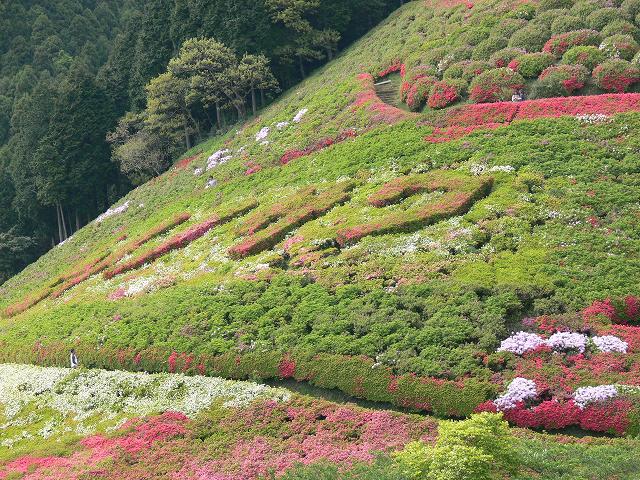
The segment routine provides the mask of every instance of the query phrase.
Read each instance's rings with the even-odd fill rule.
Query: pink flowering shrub
[[[433,84],[429,93],[428,101],[427,103],[430,108],[443,108],[451,104],[460,99],[466,86],[463,80],[444,80],[440,81],[437,81]]]
[[[593,78],[597,86],[606,91],[621,93],[627,91],[630,86],[640,81],[640,68],[624,60],[610,60],[596,67],[593,72]]]
[[[536,96],[541,97],[567,96],[584,87],[589,75],[587,69],[581,65],[559,65],[557,66],[551,66],[547,68],[540,74],[538,83],[536,86]]]
[[[545,44],[542,51],[550,53],[560,58],[569,48],[576,46],[589,46],[587,45],[598,46],[600,43],[600,36],[598,32],[594,30],[583,29],[583,30],[572,31],[552,36]]]
[[[351,138],[355,138],[359,133],[353,129],[347,129],[334,138],[328,138],[322,139],[312,144],[301,150],[293,149],[295,150],[289,150],[282,155],[280,159],[280,164],[285,165],[295,159],[314,153],[330,146],[344,141]]]
[[[523,77],[519,74],[508,68],[498,68],[491,70],[487,70],[475,78],[471,83],[469,93],[471,100],[477,103],[497,102],[510,100],[514,91],[524,88],[525,82]]]

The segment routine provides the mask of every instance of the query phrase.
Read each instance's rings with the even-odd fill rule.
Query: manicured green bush
[[[528,52],[533,52],[540,51],[551,35],[550,29],[539,26],[530,25],[517,31],[510,37],[508,46],[514,48],[521,48]]]
[[[521,74],[525,79],[536,78],[542,73],[542,71],[555,63],[555,58],[552,54],[545,52],[538,52],[534,53],[530,53],[518,56],[509,63],[509,67]]]
[[[593,12],[603,7],[598,0],[584,0],[577,2],[571,7],[569,11],[571,15],[574,15],[580,18],[584,21],[586,21],[587,17]]]
[[[513,59],[526,53],[524,49],[518,48],[512,48],[508,47],[498,51],[490,57],[489,61],[495,68],[499,68],[506,67]]]
[[[626,60],[631,60],[640,49],[640,45],[636,42],[632,36],[625,34],[618,34],[605,38],[602,42],[600,46],[601,51],[610,58]]]
[[[491,32],[490,28],[476,27],[472,27],[464,32],[459,36],[458,41],[462,44],[476,46],[488,38]]]
[[[565,9],[570,8],[574,5],[572,0],[541,0],[538,5],[538,12],[543,12],[554,9]]]
[[[571,48],[562,56],[562,64],[578,65],[582,65],[590,72],[599,64],[605,60],[605,54],[595,46],[577,46]]]
[[[561,65],[557,66],[552,66],[544,70],[532,90],[532,97],[537,98],[567,96],[571,95],[584,86],[589,76],[589,72],[583,65]]]
[[[464,62],[459,62],[452,65],[444,72],[443,77],[445,79],[455,79],[453,78],[461,79],[468,83],[481,73],[492,68],[491,63],[484,61],[462,61]]]
[[[555,18],[551,24],[550,30],[553,35],[558,34],[576,30],[584,29],[586,26],[585,22],[577,16],[566,15],[562,15]]]
[[[536,7],[532,4],[524,3],[526,4],[519,4],[508,13],[507,17],[511,18],[529,20],[535,17],[536,13]]]
[[[574,46],[580,46],[589,45],[598,46],[600,42],[600,34],[594,30],[577,30],[575,31],[568,32],[561,34],[555,35],[546,42],[543,47],[543,51],[548,52],[560,57],[570,48]]]
[[[506,47],[508,43],[508,39],[504,37],[497,36],[493,36],[483,41],[476,46],[472,55],[472,59],[481,61],[487,59],[496,52]]]
[[[599,31],[603,29],[608,24],[616,20],[623,19],[627,17],[622,10],[615,8],[600,8],[589,14],[586,18],[586,22],[589,28]]]
[[[640,81],[640,68],[630,62],[623,60],[610,60],[596,67],[593,72],[593,77],[598,87],[606,91],[621,93],[626,91],[634,84]]]
[[[625,20],[619,19],[610,23],[602,29],[601,34],[603,38],[606,38],[614,35],[623,34],[629,35],[637,41],[640,36],[640,29],[632,23]]]
[[[524,78],[518,73],[508,68],[498,68],[484,72],[473,80],[470,86],[469,93],[471,99],[476,103],[492,102],[510,100],[514,91],[523,88],[525,84]]]
[[[507,39],[511,37],[515,32],[523,28],[527,25],[527,21],[523,19],[505,17],[494,27],[493,31],[492,36],[501,37]]]
[[[620,8],[625,14],[631,18],[633,18],[640,13],[640,0],[625,0],[621,3]]]

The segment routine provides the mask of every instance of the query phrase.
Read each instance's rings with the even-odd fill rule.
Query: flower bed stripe
[[[305,187],[280,203],[258,210],[248,218],[240,229],[238,233],[248,235],[246,239],[227,250],[231,258],[240,259],[263,251],[273,247],[284,238],[286,234],[307,222],[324,214],[337,205],[343,203],[349,199],[351,190],[356,186],[353,182],[341,182],[325,190],[319,192],[316,186]]]
[[[431,412],[444,417],[467,417],[478,406],[496,395],[498,387],[488,381],[473,379],[452,381],[408,374],[397,376],[387,367],[376,367],[373,359],[363,356],[354,357],[332,354],[311,355],[302,353],[260,352],[235,353],[231,352],[216,356],[204,354],[200,355],[172,352],[159,348],[117,350],[88,344],[76,344],[75,348],[84,367],[157,373],[171,371],[194,375],[207,375],[237,380],[289,378],[329,389],[337,389],[349,395],[373,401],[386,402],[415,411]],[[48,366],[62,366],[68,363],[68,345],[62,342],[45,345],[38,344],[30,351],[14,352],[8,346],[0,345],[0,361],[6,363],[18,363]]]
[[[492,177],[463,177],[446,173],[429,173],[397,178],[387,183],[377,192],[370,196],[368,200],[370,204],[376,207],[383,207],[393,204],[418,193],[444,190],[446,193],[434,203],[412,208],[398,212],[393,212],[372,222],[340,230],[337,234],[337,242],[341,247],[355,242],[369,235],[379,235],[400,232],[412,231],[442,220],[448,217],[465,213],[475,201],[487,195],[491,188],[493,181]]]
[[[105,279],[109,279],[128,271],[136,269],[161,257],[174,250],[184,248],[185,246],[201,237],[213,228],[226,223],[238,216],[242,215],[255,208],[257,204],[255,200],[251,200],[243,202],[236,206],[221,214],[215,214],[205,221],[191,227],[184,232],[175,235],[160,245],[145,253],[127,262],[112,269],[105,271],[103,275]]]
[[[436,130],[430,135],[424,139],[432,144],[459,138],[477,129],[484,128],[492,129],[502,125],[507,125],[516,120],[526,120],[544,118],[556,118],[564,116],[570,116],[596,114],[610,115],[632,111],[640,111],[640,93],[627,93],[625,94],[610,94],[551,98],[518,102],[502,102],[482,104],[470,104],[454,108],[422,123],[434,126]]]

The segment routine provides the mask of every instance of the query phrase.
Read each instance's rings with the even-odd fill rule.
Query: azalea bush
[[[470,99],[477,103],[494,102],[510,100],[514,91],[524,87],[524,78],[519,74],[508,68],[498,68],[484,72],[475,78],[471,83],[469,90]]]
[[[461,79],[449,79],[435,82],[431,88],[427,104],[431,108],[443,108],[453,103],[461,98],[466,91],[467,83]]]
[[[607,56],[611,58],[626,60],[631,60],[640,50],[640,46],[632,36],[627,34],[615,34],[604,39],[600,45],[599,49]]]
[[[587,69],[590,72],[599,64],[605,60],[605,55],[601,50],[594,46],[575,46],[565,52],[562,57],[562,63],[572,65],[581,65]]]
[[[605,91],[622,93],[628,90],[631,86],[640,81],[640,68],[625,60],[610,60],[596,67],[593,71],[593,77],[596,84]]]
[[[563,56],[566,51],[575,46],[599,46],[601,38],[599,33],[595,30],[582,29],[552,36],[544,45],[542,49],[544,51],[552,54],[559,58]]]
[[[567,96],[574,94],[578,90],[583,88],[589,76],[589,71],[581,65],[560,65],[548,67],[540,75],[538,81],[532,89],[532,95],[537,98]]]
[[[539,77],[541,72],[555,63],[555,58],[552,54],[544,52],[536,52],[527,54],[519,55],[509,62],[508,67],[517,72],[525,78],[527,79]]]

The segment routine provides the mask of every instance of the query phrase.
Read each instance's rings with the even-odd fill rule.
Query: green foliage
[[[542,48],[551,35],[551,31],[547,28],[531,25],[523,28],[517,31],[510,37],[508,46],[512,48],[521,48],[528,52],[534,52],[542,50]]]
[[[551,25],[551,34],[558,34],[567,32],[586,28],[586,24],[577,16],[563,15],[564,16],[559,16],[554,19]]]
[[[446,480],[453,478],[461,480],[488,480],[502,478],[505,473],[516,473],[520,467],[520,460],[514,446],[514,439],[507,424],[500,415],[482,413],[460,422],[440,422],[439,435],[434,447],[430,447],[421,442],[412,442],[395,456],[405,474],[411,479],[417,480],[428,479]]]
[[[623,34],[616,34],[604,39],[599,48],[606,55],[611,58],[618,58],[624,60],[631,60],[640,49],[640,46],[631,35]]]
[[[552,54],[545,52],[536,52],[518,56],[514,59],[517,64],[517,72],[525,78],[525,79],[536,78],[547,68],[555,62],[555,58]]]
[[[604,53],[601,50],[594,46],[576,46],[571,48],[562,56],[562,64],[580,65],[584,66],[588,71],[592,71],[596,66],[604,61],[605,57]]]

